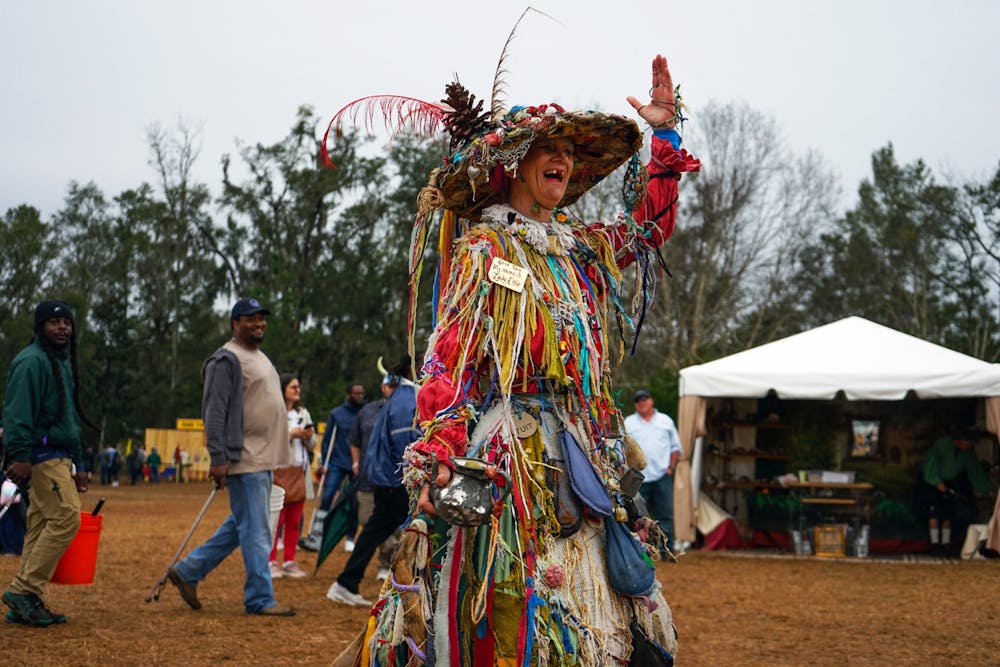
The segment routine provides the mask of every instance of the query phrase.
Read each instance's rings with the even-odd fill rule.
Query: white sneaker
[[[354,540],[348,539],[344,541],[344,551],[349,553],[354,551],[355,545]]]
[[[380,567],[376,577],[378,581],[385,581],[389,576],[389,569],[385,567]]]
[[[364,606],[371,607],[372,603],[364,598],[359,594],[353,593],[335,581],[328,590],[326,597],[332,601],[352,606]]]
[[[299,567],[297,563],[290,561],[289,562],[285,562],[282,568],[283,572],[283,576],[294,578],[303,578],[308,576],[306,572]]]
[[[269,561],[269,567],[270,575],[272,579],[282,578],[284,575],[282,569],[276,561]]]

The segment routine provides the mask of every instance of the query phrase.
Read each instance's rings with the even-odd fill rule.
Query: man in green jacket
[[[928,451],[922,469],[921,483],[919,492],[928,515],[929,534],[932,550],[939,555],[949,555],[952,522],[955,518],[961,502],[965,502],[974,494],[982,495],[989,492],[992,486],[989,477],[974,455],[975,433],[970,429],[965,429],[955,437],[943,437],[936,440]]]
[[[19,570],[1,598],[8,607],[7,622],[39,627],[66,622],[67,616],[50,612],[40,598],[45,584],[52,576],[59,560],[75,536],[80,524],[80,492],[87,491],[87,475],[82,469],[80,424],[83,417],[79,402],[75,328],[72,310],[63,301],[44,301],[35,308],[35,335],[30,345],[16,356],[9,369],[3,415],[7,461],[6,476],[22,489],[27,489],[30,505],[27,516],[27,530]],[[77,464],[75,477],[72,464]]]

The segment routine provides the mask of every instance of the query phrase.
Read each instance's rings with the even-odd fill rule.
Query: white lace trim
[[[483,212],[481,218],[484,223],[502,226],[506,227],[514,238],[529,245],[540,254],[550,254],[551,248],[549,242],[549,236],[554,238],[556,247],[562,250],[561,254],[567,254],[574,246],[576,242],[570,223],[548,222],[541,222],[523,215],[508,205],[504,204],[498,204],[486,208]],[[510,213],[514,213],[514,222],[508,222]]]

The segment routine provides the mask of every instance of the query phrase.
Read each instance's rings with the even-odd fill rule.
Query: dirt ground
[[[661,564],[658,569],[680,633],[679,665],[984,665],[1000,663],[1000,595],[996,595],[1000,563],[983,561],[946,563],[836,562],[805,559],[690,553],[676,565]],[[50,608],[69,615],[69,624],[40,630],[0,623],[0,659],[6,665],[205,665],[213,663],[274,666],[328,664],[362,627],[368,610],[335,605],[323,596],[347,557],[339,547],[314,578],[276,581],[278,600],[299,610],[295,619],[244,616],[242,604],[242,560],[234,554],[198,588],[204,609],[191,611],[168,582],[159,602],[144,602],[210,492],[208,483],[116,488],[98,487],[83,497],[88,510],[101,497],[107,498],[95,583],[83,586],[50,585],[45,596]],[[209,536],[229,511],[227,498],[219,493],[190,544],[194,546]],[[6,584],[16,571],[18,559],[0,557],[0,579]],[[371,600],[378,592],[374,563],[360,591]],[[311,572],[316,554],[300,551],[299,562]]]

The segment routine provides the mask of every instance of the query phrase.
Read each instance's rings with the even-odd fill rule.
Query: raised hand
[[[652,62],[652,86],[650,92],[651,99],[649,103],[644,105],[638,98],[631,96],[627,97],[627,101],[636,109],[641,117],[653,128],[673,128],[676,120],[676,108],[674,96],[674,87],[667,63],[666,58],[657,53]]]

